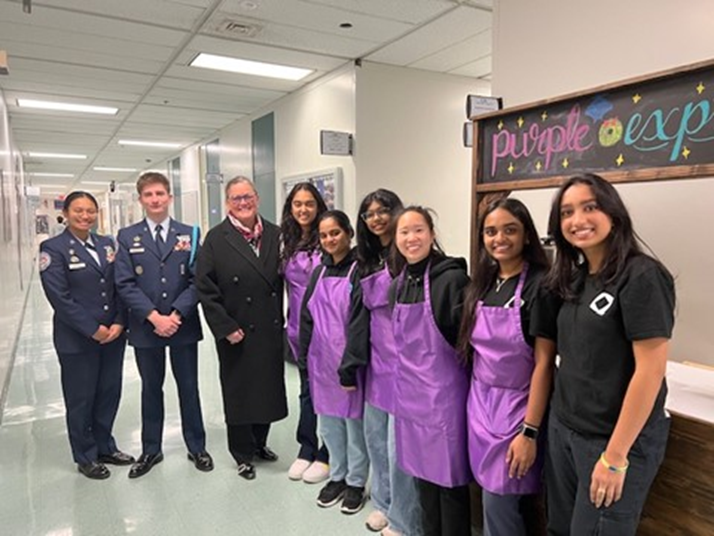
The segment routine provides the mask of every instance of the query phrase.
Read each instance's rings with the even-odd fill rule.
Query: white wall
[[[495,3],[494,22],[494,59],[493,92],[504,97],[506,107],[543,99],[714,57],[714,18],[710,0],[689,0],[682,2],[663,0],[603,0],[596,2],[581,0],[545,0],[538,2],[501,0]],[[710,208],[714,195],[714,179],[696,179],[617,186],[630,210],[637,230],[677,278],[678,312],[671,357],[676,360],[694,360],[714,365],[714,332],[712,328],[711,297],[714,293],[714,258],[710,237],[714,224],[714,211]],[[541,230],[544,231],[552,190],[517,194],[532,210]]]
[[[355,133],[355,92],[354,67],[350,63],[341,68],[224,129],[219,134],[221,150],[221,170],[225,179],[238,175],[252,176],[251,139],[251,121],[271,112],[275,113],[276,182],[279,187],[280,178],[337,167],[343,167],[343,208],[351,216],[355,211],[355,164],[352,156],[320,156],[319,137],[320,130],[335,130]],[[276,208],[276,214],[282,213],[282,205]],[[276,189],[276,199],[280,199]]]
[[[447,253],[468,258],[471,197],[471,152],[462,144],[462,125],[466,121],[465,106],[467,94],[490,95],[490,83],[474,79],[366,62],[357,71],[356,115],[357,119],[356,162],[358,173],[357,189],[358,201],[366,194],[380,187],[391,189],[399,195],[405,204],[420,204],[433,208],[438,214],[437,231]]]
[[[0,275],[0,355],[0,406],[4,399],[4,392],[24,311],[25,300],[31,279],[36,251],[34,240],[34,214],[30,214],[30,207],[25,195],[25,187],[21,157],[14,144],[9,126],[4,94],[0,89],[0,187],[2,191],[0,198]]]

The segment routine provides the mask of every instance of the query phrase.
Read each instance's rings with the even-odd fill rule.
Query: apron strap
[[[521,296],[527,275],[528,269],[528,263],[524,262],[517,286],[515,291],[513,304],[515,308],[519,309],[522,304]]]

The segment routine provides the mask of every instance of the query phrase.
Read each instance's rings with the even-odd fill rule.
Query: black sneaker
[[[317,501],[318,506],[325,508],[330,507],[338,503],[343,497],[348,487],[345,481],[329,481],[320,491]]]
[[[341,508],[341,512],[345,514],[354,514],[360,511],[363,507],[367,499],[364,487],[359,487],[347,486]]]

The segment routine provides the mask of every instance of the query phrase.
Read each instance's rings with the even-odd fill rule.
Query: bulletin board
[[[344,205],[342,188],[343,176],[343,171],[341,167],[337,167],[318,171],[284,177],[280,179],[280,187],[277,202],[276,213],[280,214],[284,203],[287,197],[295,185],[302,182],[308,182],[314,185],[320,193],[329,209],[342,209]]]

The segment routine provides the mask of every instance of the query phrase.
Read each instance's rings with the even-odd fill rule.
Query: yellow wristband
[[[610,471],[616,473],[625,473],[629,466],[629,461],[626,460],[625,465],[621,467],[618,467],[610,464],[605,457],[605,452],[603,452],[600,457],[599,461]]]

